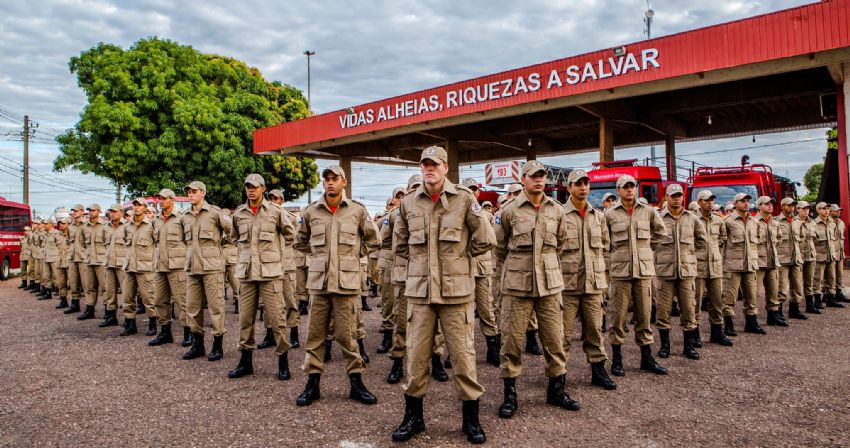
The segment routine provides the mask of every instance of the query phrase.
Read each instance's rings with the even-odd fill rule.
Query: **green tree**
[[[312,159],[287,156],[253,156],[252,151],[252,134],[255,129],[306,117],[309,113],[304,95],[294,87],[278,82],[267,82],[258,70],[232,58],[198,52],[193,48],[168,40],[149,38],[140,40],[126,50],[114,45],[102,43],[70,59],[69,67],[89,100],[76,125],[57,138],[61,153],[54,162],[54,170],[75,169],[110,179],[113,183],[125,186],[129,195],[153,195],[164,187],[180,191],[190,180],[201,180],[207,185],[209,202],[230,207],[243,201],[243,180],[251,171],[263,174],[269,188],[283,187],[287,201],[318,185],[318,168]]]

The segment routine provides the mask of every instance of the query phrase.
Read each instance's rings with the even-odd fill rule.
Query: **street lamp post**
[[[307,56],[307,80],[308,84],[307,89],[307,100],[308,110],[311,111],[311,66],[310,64],[311,60],[311,56],[316,55],[315,51],[306,50],[302,53]]]

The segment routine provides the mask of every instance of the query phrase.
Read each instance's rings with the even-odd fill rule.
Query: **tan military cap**
[[[403,187],[399,186],[394,188],[392,194],[391,199],[395,198],[399,193],[404,194],[406,193],[406,189]]]
[[[507,187],[507,192],[508,194],[512,194],[520,191],[524,188],[519,184],[512,184]]]
[[[621,188],[630,183],[636,186],[637,186],[637,182],[633,176],[629,175],[623,175],[618,178],[618,179],[616,183],[616,188]]]
[[[744,200],[751,200],[752,198],[749,194],[741,192],[742,193],[737,193],[734,197],[734,202],[736,202]]]
[[[280,198],[284,198],[284,196],[281,190],[279,189],[273,189],[268,192],[268,196],[272,196]]]
[[[137,204],[144,205],[147,209],[148,205],[148,204],[145,198],[141,197],[133,199],[132,204]]]
[[[117,204],[112,204],[109,209],[109,211],[114,211],[123,212],[123,206],[120,204],[115,203]]]
[[[522,168],[522,176],[530,176],[538,173],[542,171],[542,172],[546,173],[546,169],[545,165],[540,162],[536,160],[530,160],[525,163]]]
[[[797,209],[806,208],[810,208],[810,204],[806,201],[801,201],[803,200],[796,202],[796,207]]]
[[[786,197],[782,199],[780,203],[782,205],[796,205],[797,201],[794,198],[790,197]]]
[[[482,206],[483,207],[491,207],[494,205],[489,201],[485,201],[481,204]]]
[[[830,207],[828,206],[830,205],[825,202],[818,202],[816,206],[816,210],[820,210],[826,208]]]
[[[160,192],[156,195],[159,197],[167,199],[174,199],[176,196],[175,192],[170,189],[165,188],[159,191]]]
[[[322,171],[322,178],[323,178],[329,173],[333,173],[342,178],[346,178],[346,174],[344,170],[340,166],[336,165],[333,165],[326,168]]]
[[[407,186],[408,189],[412,189],[414,186],[423,184],[422,183],[422,178],[421,174],[414,174],[408,179]]]
[[[688,210],[695,212],[697,212],[699,209],[699,205],[697,201],[691,201],[688,206]]]
[[[31,231],[31,227],[29,226],[25,226],[24,229],[24,231]]]
[[[426,160],[430,160],[435,162],[439,164],[443,163],[447,163],[447,153],[445,149],[441,147],[437,146],[432,146],[425,148],[421,154],[420,162]]]
[[[85,206],[81,204],[76,204],[70,209],[73,211],[83,211],[85,210]]]
[[[697,200],[707,200],[716,199],[716,197],[710,190],[704,189],[699,192],[697,196]]]
[[[265,186],[265,182],[263,178],[260,174],[252,173],[247,176],[243,184],[250,185],[256,187],[261,186]]]
[[[759,206],[769,203],[775,203],[774,199],[768,196],[760,196],[756,201],[756,205]]]
[[[602,202],[604,202],[608,200],[610,198],[612,198],[616,199],[616,195],[615,195],[612,193],[608,192],[604,194],[602,198]]]
[[[830,211],[841,211],[843,210],[840,206],[836,204],[832,204],[830,207]]]
[[[199,190],[205,192],[207,191],[206,187],[204,183],[200,181],[193,181],[185,187],[184,190]]]
[[[100,205],[95,203],[96,204],[92,204],[86,209],[90,211],[93,210],[100,211],[102,210]]]
[[[472,189],[472,188],[476,189],[480,189],[477,181],[473,178],[467,178],[463,180],[462,184],[464,187]]]
[[[672,196],[678,194],[683,195],[683,189],[681,185],[677,184],[671,184],[667,186],[666,191],[666,195],[668,196]]]
[[[568,184],[572,184],[582,179],[586,179],[590,180],[589,176],[585,170],[578,169],[571,171],[568,177]]]

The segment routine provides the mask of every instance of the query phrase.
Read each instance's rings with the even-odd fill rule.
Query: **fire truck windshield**
[[[743,184],[739,185],[713,185],[702,188],[695,185],[690,191],[691,200],[695,200],[700,190],[708,189],[716,196],[715,203],[722,207],[726,207],[726,205],[734,202],[734,196],[739,193],[745,193],[751,196],[750,205],[750,210],[755,212],[756,208],[755,202],[759,195],[756,185],[752,184]]]
[[[590,187],[590,191],[587,199],[590,204],[597,209],[601,209],[602,207],[603,196],[607,193],[611,193],[617,196],[616,186],[615,182],[591,182]]]

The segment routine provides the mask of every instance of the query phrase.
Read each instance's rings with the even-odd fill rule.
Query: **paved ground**
[[[297,367],[303,359],[303,348],[292,352],[294,378],[286,383],[275,379],[276,361],[269,349],[255,353],[255,376],[229,381],[225,373],[236,365],[236,318],[229,302],[224,361],[181,361],[182,348],[176,344],[155,348],[148,347],[146,335],[118,338],[118,328],[98,329],[98,320],[80,322],[53,309],[57,302],[38,301],[17,289],[17,279],[0,283],[0,446],[341,446],[392,446],[389,435],[403,416],[403,388],[384,383],[391,361],[373,352],[381,339],[377,332],[379,309],[367,313],[368,348],[373,358],[363,379],[380,401],[370,408],[347,400],[348,385],[336,351],[322,382],[322,399],[305,409],[293,404],[307,378]],[[850,310],[832,310],[786,329],[769,328],[767,336],[739,335],[732,349],[706,344],[698,362],[681,358],[681,333],[674,332],[672,357],[661,362],[671,370],[666,378],[638,372],[639,353],[634,343],[624,347],[627,376],[618,380],[619,390],[611,392],[589,386],[589,369],[581,353],[574,353],[568,367],[568,389],[583,409],[573,414],[546,405],[542,360],[528,357],[525,374],[518,382],[521,409],[511,421],[497,418],[502,388],[496,369],[483,362],[483,337],[477,340],[479,376],[488,391],[482,399],[482,422],[492,446],[850,446],[850,353],[848,333]],[[465,437],[459,432],[460,410],[452,383],[433,383],[425,404],[427,431],[408,443],[412,446],[466,446]]]

